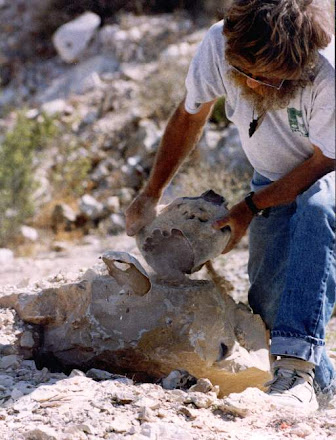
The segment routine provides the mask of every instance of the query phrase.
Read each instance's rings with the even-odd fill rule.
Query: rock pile
[[[265,329],[260,317],[252,314],[246,306],[236,304],[233,299],[223,292],[218,291],[211,281],[188,281],[176,285],[162,282],[158,279],[148,277],[145,271],[136,260],[122,254],[110,252],[102,256],[109,269],[109,275],[102,266],[89,270],[74,283],[50,282],[49,287],[41,290],[31,288],[6,290],[0,297],[0,307],[14,308],[22,321],[36,327],[33,333],[30,327],[25,329],[19,340],[19,347],[31,350],[26,356],[37,359],[40,365],[69,371],[73,368],[88,369],[94,367],[114,371],[126,371],[131,374],[158,380],[177,368],[186,370],[195,377],[206,377],[219,386],[221,394],[242,390],[252,384],[260,386],[269,378],[268,350]]]
[[[74,370],[67,376],[63,373],[54,373],[46,368],[38,370],[33,360],[24,360],[17,354],[2,356],[2,364],[0,368],[0,439],[5,440],[149,440],[153,439],[168,440],[223,440],[224,438],[270,440],[281,440],[285,437],[328,440],[336,435],[336,400],[330,402],[328,407],[320,411],[313,417],[307,417],[284,410],[276,409],[260,390],[251,387],[242,393],[222,398],[217,397],[218,389],[207,379],[200,378],[191,388],[188,382],[185,387],[168,390],[157,384],[145,383],[139,384],[125,377],[94,369],[86,371]],[[23,331],[22,323],[18,320],[13,311],[0,308],[0,348],[7,344],[12,346]]]
[[[5,25],[0,33],[2,52],[6,55],[0,62],[1,67],[8,66],[8,71],[15,73],[5,81],[0,98],[1,108],[14,109],[23,105],[30,107],[26,117],[38,120],[43,112],[53,118],[61,129],[57,144],[45,155],[36,155],[36,176],[40,185],[35,197],[37,215],[44,205],[59,197],[58,193],[54,191],[50,176],[55,168],[63,170],[65,158],[69,153],[69,161],[74,163],[86,157],[90,164],[88,174],[82,184],[84,197],[75,199],[69,207],[65,201],[59,201],[54,212],[48,213],[49,223],[42,226],[52,228],[53,232],[70,231],[81,227],[85,233],[98,227],[101,232],[114,234],[120,232],[124,227],[123,211],[147,178],[167,119],[172,109],[184,97],[184,78],[190,61],[207,27],[201,29],[186,15],[174,15],[136,16],[129,14],[118,14],[113,23],[99,23],[100,18],[90,11],[58,29],[53,39],[59,55],[44,59],[37,57],[25,61],[24,56],[18,60],[13,56],[22,50],[20,25],[16,26],[17,4],[5,4],[0,22],[12,22],[16,25],[9,45]],[[208,146],[215,160],[232,161],[216,148],[220,137],[211,135],[219,130],[213,125],[203,143]],[[35,0],[25,6],[24,18],[27,23],[27,30],[31,29]],[[6,115],[6,119],[0,120],[0,135],[14,124],[15,112]],[[67,146],[74,143],[81,146],[70,153]],[[234,168],[238,170],[244,160],[239,159]],[[232,137],[232,129],[223,136]]]
[[[0,437],[4,440],[119,440],[123,439],[136,440],[156,439],[165,440],[222,440],[227,438],[269,440],[281,440],[285,437],[328,440],[336,435],[336,399],[326,404],[312,417],[276,408],[259,389],[251,388],[221,398],[216,380],[228,366],[230,371],[245,362],[256,362],[251,351],[246,347],[245,357],[228,355],[215,369],[212,356],[218,355],[216,335],[220,332],[227,337],[236,328],[237,343],[233,353],[244,353],[238,346],[249,341],[249,332],[257,324],[246,319],[251,316],[245,306],[238,306],[221,290],[208,282],[190,284],[185,287],[187,308],[194,304],[192,311],[185,317],[180,337],[188,351],[180,353],[179,364],[183,366],[182,354],[189,358],[192,354],[197,357],[190,369],[198,378],[181,368],[162,375],[158,383],[138,383],[144,376],[122,376],[112,367],[109,372],[89,366],[83,370],[68,368],[67,375],[59,371],[65,367],[48,354],[47,358],[39,357],[38,352],[44,346],[44,333],[49,343],[64,344],[56,335],[61,328],[69,335],[77,336],[80,346],[72,347],[80,353],[85,341],[85,331],[79,331],[84,319],[91,319],[92,341],[100,345],[106,346],[112,340],[117,341],[118,334],[113,335],[105,315],[116,309],[118,314],[109,318],[119,331],[126,333],[128,315],[137,320],[135,308],[126,313],[128,305],[142,304],[138,311],[139,315],[158,316],[158,311],[164,311],[173,322],[163,320],[160,327],[164,331],[176,329],[175,322],[182,318],[184,311],[179,315],[185,292],[174,290],[174,284],[158,305],[155,299],[161,295],[151,289],[165,289],[150,276],[150,291],[145,293],[149,286],[133,295],[131,283],[125,283],[125,272],[133,281],[132,266],[141,269],[140,279],[145,280],[147,272],[133,259],[123,253],[110,252],[103,255],[106,267],[102,264],[89,270],[67,275],[58,274],[43,281],[23,287],[2,287],[0,297]],[[93,286],[90,311],[84,317],[78,310],[87,296],[88,288],[83,289],[84,279]],[[215,327],[213,317],[220,312],[211,306],[218,303],[228,321],[223,329]],[[335,318],[328,330],[327,346],[331,359],[336,361],[332,343],[336,328]],[[246,375],[251,369],[243,367],[237,376],[246,377],[245,387],[256,382],[255,370],[250,379]],[[146,346],[155,350],[155,342],[160,342],[160,334],[154,335],[149,330]],[[195,327],[197,320],[205,322],[206,339],[202,339],[202,329]],[[20,319],[20,310],[34,318],[34,324]],[[188,291],[203,288],[203,296],[188,295]],[[243,267],[235,262],[236,276],[242,277]],[[210,360],[201,373],[196,364],[205,365],[205,359]],[[98,287],[95,282],[108,293],[97,295]],[[114,237],[115,247],[119,248],[124,241],[118,242],[118,237]],[[101,353],[105,367],[109,355]],[[232,387],[234,374],[230,373],[227,377]],[[151,324],[149,320],[138,325],[148,328]],[[210,381],[206,371],[214,372],[214,378]],[[159,351],[157,358],[166,355],[166,351]],[[170,347],[179,340],[171,338]],[[46,368],[46,358],[53,365]],[[169,360],[172,370],[176,360]],[[187,345],[190,336],[194,346]],[[242,255],[237,251],[237,257],[240,262]],[[89,252],[83,247],[80,254]],[[8,307],[11,303],[18,311]],[[91,348],[85,355],[92,355]],[[133,368],[130,360],[128,371]],[[136,343],[134,339],[126,347]],[[79,312],[80,320],[75,322]],[[240,321],[238,328],[233,325]],[[248,327],[242,328],[244,321]],[[133,323],[133,331],[138,324]],[[138,277],[136,286],[140,285]]]

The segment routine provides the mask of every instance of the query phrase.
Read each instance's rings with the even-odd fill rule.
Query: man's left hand
[[[231,236],[229,241],[222,253],[226,253],[232,250],[239,242],[245,234],[248,227],[253,217],[253,213],[249,209],[244,200],[237,204],[232,207],[226,216],[222,218],[217,220],[212,226],[216,229],[221,229],[227,226],[231,228]]]

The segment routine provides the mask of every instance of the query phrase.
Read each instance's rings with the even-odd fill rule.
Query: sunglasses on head
[[[262,85],[269,87],[275,88],[276,90],[280,90],[285,80],[285,79],[280,80],[274,79],[275,80],[269,79],[262,79],[262,80],[257,77],[255,77],[251,74],[249,74],[236,67],[231,65],[231,68],[247,78],[251,79],[256,82]]]

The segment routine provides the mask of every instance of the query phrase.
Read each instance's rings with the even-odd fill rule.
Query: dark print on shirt
[[[309,134],[303,120],[302,113],[303,112],[294,108],[287,108],[289,122],[292,132],[297,132],[301,134],[303,136],[308,137]]]

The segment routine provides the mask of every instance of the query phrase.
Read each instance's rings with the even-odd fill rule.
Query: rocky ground
[[[21,344],[29,345],[29,338],[22,343],[22,323],[11,309],[0,309],[0,342],[2,349],[0,364],[0,438],[7,440],[64,440],[107,439],[114,440],[126,438],[137,440],[153,439],[162,440],[220,440],[233,439],[246,440],[281,439],[285,438],[330,439],[336,437],[336,398],[326,404],[313,416],[304,416],[297,412],[276,409],[260,390],[251,387],[241,394],[233,394],[223,399],[217,397],[218,390],[207,381],[200,381],[191,389],[164,389],[161,384],[145,383],[134,383],[132,379],[97,370],[91,370],[85,373],[74,369],[69,377],[62,373],[51,373],[46,367],[38,371],[32,358],[23,360],[13,349],[17,337],[21,335]],[[95,264],[102,252],[111,249],[135,252],[134,240],[123,235],[110,239],[88,238],[81,243],[59,253],[54,252],[42,255],[34,260],[29,258],[16,258],[1,267],[1,278],[2,289],[8,284],[15,284],[44,286],[36,281],[57,278],[70,282],[74,274]],[[225,275],[234,285],[233,297],[246,301],[247,280],[246,275],[247,253],[246,242],[239,249],[217,259],[214,264],[215,269]],[[329,353],[336,363],[336,318],[329,325],[328,338]]]
[[[109,18],[101,14],[82,28],[82,38],[76,39],[73,24],[63,30],[58,48],[54,47],[52,33],[87,9],[69,12],[67,1],[59,11],[45,6],[62,2],[41,2],[37,0],[0,0],[0,149],[18,120],[18,114],[24,112],[23,127],[16,126],[17,132],[24,133],[31,121],[38,132],[43,123],[43,115],[47,115],[58,130],[56,138],[42,146],[34,137],[34,160],[30,171],[39,186],[27,189],[20,200],[33,196],[34,216],[23,216],[13,243],[2,237],[14,224],[12,220],[26,205],[19,206],[15,212],[9,204],[1,205],[3,196],[0,192],[0,240],[0,291],[11,290],[10,286],[44,288],[56,280],[62,283],[72,282],[82,272],[96,264],[100,255],[107,250],[126,251],[138,256],[134,241],[125,235],[123,211],[147,178],[163,128],[171,111],[184,95],[184,77],[190,60],[210,23],[216,20],[217,2],[196,2],[212,9],[212,15],[197,21],[185,12],[143,16],[133,6],[129,8],[135,15],[120,11]],[[141,383],[102,371],[74,371],[68,376],[37,368],[32,357],[18,355],[17,345],[29,354],[34,343],[29,332],[23,335],[23,324],[12,309],[0,309],[0,438],[4,440],[77,440],[93,439],[176,440],[254,440],[290,438],[323,439],[336,438],[336,399],[322,403],[320,411],[309,417],[295,412],[275,409],[260,390],[251,388],[240,394],[218,399],[218,389],[204,379],[190,389],[164,389],[161,384]],[[233,201],[241,189],[231,189],[232,174],[217,173],[215,165],[235,173],[240,184],[250,170],[240,147],[236,129],[217,115],[209,125],[200,143],[196,158],[208,163],[208,167],[189,175],[168,191],[167,201],[175,195],[196,195],[212,187]],[[234,300],[246,302],[248,283],[246,272],[248,251],[246,241],[227,256],[219,256],[214,263],[214,269],[232,283]],[[336,364],[336,317],[328,327],[327,345],[331,357]],[[76,2],[84,5],[108,2]],[[24,161],[14,166],[12,172],[21,167]],[[10,226],[1,230],[3,220]],[[203,268],[201,277],[209,276]],[[0,176],[7,174],[0,168]],[[76,181],[78,186],[68,188]]]

